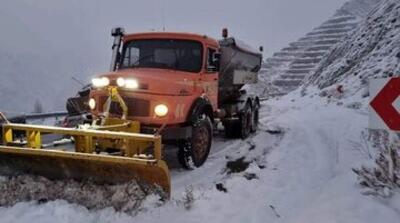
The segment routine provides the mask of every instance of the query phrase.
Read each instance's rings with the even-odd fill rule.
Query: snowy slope
[[[369,78],[377,78],[393,76],[398,76],[400,72],[400,2],[396,0],[385,0],[357,29],[342,42],[335,47],[319,65],[316,70],[309,78],[306,82],[306,86],[315,85],[322,89],[337,84],[343,85],[344,89],[350,91],[348,96],[352,96],[362,91],[366,91]]]
[[[256,86],[258,93],[266,95],[276,95],[285,94],[295,89],[301,85],[303,81],[309,74],[313,72],[319,63],[337,43],[341,42],[369,13],[381,0],[351,0],[338,9],[334,15],[300,39],[291,43],[280,51],[274,54],[271,58],[267,58],[260,76],[261,85]]]

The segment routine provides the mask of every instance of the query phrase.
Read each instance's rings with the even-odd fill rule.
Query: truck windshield
[[[138,68],[140,67],[151,68],[170,69],[191,72],[200,72],[202,65],[202,45],[200,42],[188,40],[160,39],[149,39],[147,40],[135,40],[125,43],[122,52],[122,59],[120,68]]]

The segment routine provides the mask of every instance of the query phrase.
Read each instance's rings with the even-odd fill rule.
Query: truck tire
[[[253,133],[257,131],[259,120],[259,110],[260,106],[256,101],[256,105],[255,103],[253,110],[252,108],[252,119],[251,132]]]
[[[212,134],[213,128],[212,123],[209,117],[205,115],[201,115],[197,120],[197,121],[193,123],[192,130],[192,135],[191,139],[183,141],[184,142],[180,143],[177,156],[178,156],[178,160],[182,167],[186,169],[193,169],[202,166],[206,160],[210,151],[212,140],[213,132]]]
[[[252,116],[251,105],[248,103],[246,103],[245,107],[239,117],[239,127],[240,125],[239,132],[240,136],[242,139],[246,139],[249,135],[251,131],[252,120]]]

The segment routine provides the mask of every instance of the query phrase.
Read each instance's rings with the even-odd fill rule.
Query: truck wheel
[[[252,116],[251,107],[249,103],[247,103],[243,111],[240,115],[239,117],[240,129],[240,136],[242,139],[246,139],[249,135],[251,131],[252,120]]]
[[[257,103],[254,107],[254,109],[252,111],[252,119],[251,132],[253,133],[257,131],[259,120],[259,109],[260,105]]]
[[[206,160],[210,151],[211,146],[212,142],[212,124],[210,118],[204,115],[196,121],[193,125],[192,132],[192,136],[190,140],[185,141],[179,145],[178,156],[178,160],[181,165],[186,169],[193,169],[202,166]]]

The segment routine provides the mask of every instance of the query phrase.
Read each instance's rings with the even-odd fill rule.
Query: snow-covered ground
[[[273,99],[263,104],[261,124],[259,133],[246,141],[238,140],[228,140],[218,137],[213,147],[213,152],[204,167],[188,172],[172,167],[172,199],[164,204],[160,204],[157,197],[149,196],[139,214],[134,216],[116,212],[110,208],[98,211],[91,211],[77,205],[58,200],[42,204],[35,202],[19,203],[12,207],[0,207],[1,222],[210,222],[367,222],[397,222],[400,217],[400,197],[395,197],[390,200],[379,200],[373,197],[362,195],[356,177],[350,168],[357,167],[362,163],[370,161],[363,151],[360,139],[368,124],[366,106],[353,110],[347,105],[352,103],[351,99],[336,103],[325,97],[320,97],[311,89],[306,97],[301,97],[299,92],[294,92],[280,99]],[[250,164],[244,172],[232,173],[226,168],[227,162],[236,160],[242,157]]]

